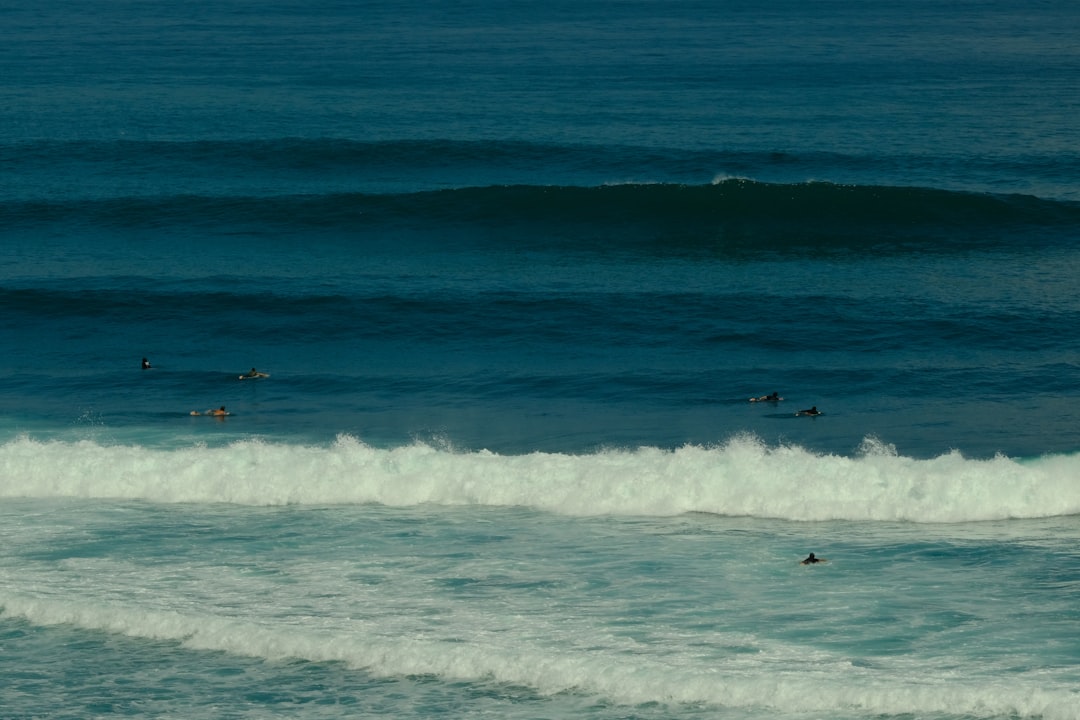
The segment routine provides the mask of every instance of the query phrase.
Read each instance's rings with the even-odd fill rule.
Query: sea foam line
[[[40,626],[66,624],[86,629],[175,642],[189,651],[216,651],[271,661],[302,659],[314,662],[335,662],[382,677],[427,675],[453,681],[492,682],[529,687],[544,695],[569,692],[600,696],[620,704],[706,704],[731,708],[768,708],[783,715],[804,713],[941,714],[978,718],[1029,717],[1050,720],[1080,720],[1076,693],[1067,689],[1047,687],[1018,676],[1007,683],[990,684],[980,681],[885,675],[828,662],[818,673],[759,665],[756,669],[717,669],[685,657],[669,658],[595,650],[544,648],[510,638],[504,643],[467,641],[457,642],[381,636],[360,629],[331,631],[288,623],[268,624],[242,618],[143,610],[139,608],[27,597],[11,593],[0,593],[0,617],[18,617]]]

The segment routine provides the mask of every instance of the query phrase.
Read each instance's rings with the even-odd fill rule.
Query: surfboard
[[[257,379],[266,378],[271,376],[267,373],[260,372],[254,375],[244,374],[246,375],[240,375],[239,378],[240,380],[249,379]]]

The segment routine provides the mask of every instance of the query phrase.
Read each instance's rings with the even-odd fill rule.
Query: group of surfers
[[[204,412],[191,411],[190,415],[195,416],[204,415],[218,417],[223,417],[229,414],[224,405],[216,409],[211,409]],[[769,395],[750,398],[750,402],[778,402],[783,400],[776,391]],[[264,378],[270,376],[253,367],[250,371],[240,376],[239,379]],[[812,551],[808,557],[800,562],[801,565],[808,565],[826,562],[826,559],[816,557]],[[798,411],[795,415],[816,415],[820,414],[815,405],[809,409]],[[142,360],[142,370],[151,369],[151,364],[145,356]]]
[[[223,405],[216,409],[209,409],[203,412],[194,410],[190,412],[190,416],[205,416],[223,417],[230,414]],[[247,379],[263,378],[270,377],[268,373],[262,372],[253,367],[249,371],[239,376],[240,380]],[[141,363],[142,370],[148,370],[153,368],[147,357],[143,357]]]
[[[749,402],[770,402],[774,403],[785,400],[776,391],[771,394],[758,397],[753,397],[749,398]],[[797,411],[794,415],[798,416],[816,416],[822,414],[814,405],[811,408]]]

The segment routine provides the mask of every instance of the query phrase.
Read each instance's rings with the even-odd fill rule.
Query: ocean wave
[[[273,137],[257,139],[172,141],[134,140],[42,140],[0,144],[0,159],[11,172],[43,174],[76,168],[95,171],[96,175],[133,176],[169,169],[174,180],[203,175],[211,177],[224,166],[239,176],[266,177],[268,173],[280,179],[372,174],[417,176],[434,173],[445,183],[444,169],[461,178],[487,174],[525,178],[538,175],[600,177],[611,183],[693,181],[720,176],[749,177],[778,170],[804,173],[804,179],[829,168],[863,171],[906,164],[922,165],[926,159],[851,155],[823,152],[792,152],[697,149],[571,143],[563,144],[514,140],[397,139],[361,141],[338,138]],[[1074,160],[1058,155],[1020,160],[1024,173]]]
[[[739,437],[715,447],[685,446],[672,451],[648,447],[578,455],[540,452],[507,456],[486,451],[462,452],[421,443],[386,449],[375,448],[347,435],[326,446],[303,446],[246,440],[224,447],[194,447],[170,450],[16,438],[0,446],[0,497],[126,498],[166,503],[232,503],[245,505],[338,504],[521,506],[566,515],[670,516],[693,512],[806,521],[836,520],[949,523],[1080,514],[1080,489],[1074,481],[1080,469],[1080,455],[1048,456],[1022,461],[1001,456],[985,460],[967,459],[957,451],[927,460],[904,457],[871,438],[856,458],[816,453],[797,446],[768,447],[755,437]]]
[[[668,182],[679,177],[691,181],[717,177],[760,177],[794,173],[804,180],[826,177],[831,173],[950,176],[960,167],[968,174],[1006,176],[1074,175],[1080,157],[1074,153],[983,153],[976,157],[911,155],[882,153],[856,154],[823,151],[769,150],[648,146],[617,144],[535,142],[514,138],[473,140],[430,138],[358,140],[336,137],[283,137],[183,140],[43,140],[0,142],[0,159],[12,173],[49,173],[61,168],[95,169],[99,176],[115,173],[138,174],[169,168],[177,175],[213,174],[225,166],[239,175],[290,177],[367,173],[371,171],[427,174],[445,169],[471,176],[480,171],[498,173],[599,175],[611,182]]]
[[[997,195],[912,187],[853,186],[828,183],[771,184],[737,178],[709,184],[628,184],[589,186],[500,185],[405,193],[328,193],[215,197],[199,195],[126,196],[95,199],[8,201],[0,203],[0,216],[8,232],[33,232],[67,226],[85,232],[96,227],[111,232],[201,232],[226,237],[302,235],[305,242],[319,242],[319,236],[348,237],[354,243],[380,242],[380,238],[438,238],[442,241],[551,248],[614,249],[623,247],[667,253],[692,250],[740,254],[785,251],[889,253],[962,251],[974,248],[1021,248],[1071,241],[1080,225],[1080,204],[1018,195]]]

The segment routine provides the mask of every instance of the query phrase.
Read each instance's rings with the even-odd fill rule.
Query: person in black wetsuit
[[[784,400],[779,396],[778,392],[775,392],[770,395],[752,398],[750,398],[750,402],[778,402]]]

